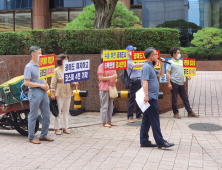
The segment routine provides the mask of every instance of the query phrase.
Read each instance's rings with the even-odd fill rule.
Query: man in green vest
[[[181,56],[180,52],[180,48],[176,47],[172,47],[174,48],[171,48],[170,53],[172,57],[172,60],[170,60],[171,64],[167,64],[166,71],[167,69],[167,75],[168,87],[172,94],[172,107],[174,115],[174,118],[180,119],[182,117],[180,117],[177,105],[177,99],[178,93],[183,101],[185,108],[186,109],[188,113],[188,117],[199,117],[199,115],[195,114],[192,110],[190,106],[187,94],[185,90],[184,82],[183,69],[183,64],[182,60],[179,60]],[[191,78],[191,77],[187,77],[189,81]]]

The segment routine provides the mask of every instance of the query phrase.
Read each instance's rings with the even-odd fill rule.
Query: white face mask
[[[181,54],[178,54],[176,58],[178,59],[181,58]]]
[[[129,52],[129,55],[132,56],[132,52]]]

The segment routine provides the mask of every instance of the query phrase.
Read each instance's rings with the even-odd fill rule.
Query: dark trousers
[[[128,119],[131,117],[133,117],[134,106],[136,103],[136,117],[138,118],[140,117],[142,112],[140,108],[138,106],[135,100],[135,96],[136,98],[135,94],[141,87],[141,80],[136,80],[134,81],[130,80],[129,89],[130,87],[130,97],[128,105],[128,116],[127,114]]]
[[[175,114],[179,113],[177,105],[177,102],[178,92],[180,96],[183,101],[183,102],[185,106],[186,111],[187,109],[188,114],[191,114],[193,112],[190,106],[187,94],[185,90],[185,86],[183,85],[179,85],[175,83],[171,82],[172,86],[173,89],[171,90],[172,96],[172,105],[173,113]]]
[[[160,127],[159,115],[158,110],[158,100],[155,100],[153,99],[149,101],[150,106],[143,114],[143,118],[140,131],[140,144],[144,144],[148,142],[149,141],[149,137],[148,133],[151,125],[152,128],[153,134],[153,135],[157,145],[163,144],[166,141],[163,138]]]

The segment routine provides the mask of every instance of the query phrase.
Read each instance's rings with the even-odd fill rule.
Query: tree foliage
[[[115,28],[127,28],[135,26],[133,25],[139,22],[139,18],[137,16],[133,15],[133,12],[128,10],[124,4],[122,2],[118,1],[117,6],[116,4],[115,10],[112,16],[111,25],[110,27]],[[68,23],[67,24],[65,28],[66,29],[92,29],[94,28],[95,10],[96,12],[94,4],[92,4],[83,8],[83,12],[80,13],[79,16],[72,21]]]
[[[194,36],[194,38],[191,43],[193,45],[197,47],[207,48],[208,49],[212,49],[222,45],[222,30],[217,28],[208,27],[198,31]]]

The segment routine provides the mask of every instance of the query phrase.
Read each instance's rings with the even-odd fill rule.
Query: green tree
[[[118,1],[118,2],[113,13],[110,27],[115,28],[124,28],[133,27],[134,25],[135,24],[139,22],[139,18],[137,16],[133,15],[133,12],[128,10],[124,4],[122,2]],[[92,4],[83,8],[83,12],[81,12],[77,18],[70,22],[66,25],[65,29],[92,29],[97,27],[94,27],[95,14],[96,10],[94,4]],[[103,27],[101,28],[105,28],[107,27]]]
[[[178,29],[180,34],[180,39],[179,37],[182,46],[190,46],[190,43],[193,39],[194,38],[193,36],[194,32],[195,34],[198,30],[203,29],[194,23],[190,22],[188,22],[182,19],[179,19],[177,20],[166,21],[162,24],[160,24],[156,26],[157,28],[160,27],[170,28],[174,28]]]
[[[208,49],[212,49],[217,47],[221,45],[222,45],[222,30],[217,28],[208,27],[198,31],[194,36],[194,38],[191,43],[193,45],[197,47],[207,48]]]

